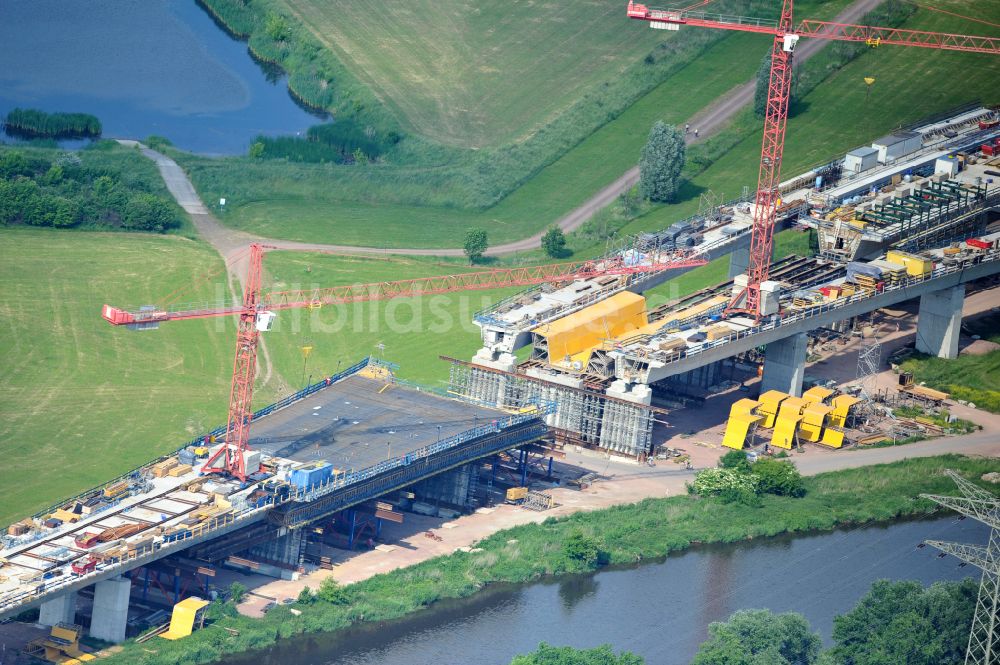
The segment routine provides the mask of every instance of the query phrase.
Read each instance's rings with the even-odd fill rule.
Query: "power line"
[[[928,540],[927,544],[959,558],[980,568],[983,572],[965,660],[965,665],[994,665],[1000,657],[1000,533],[1000,498],[980,488],[951,470],[945,471],[955,482],[963,496],[959,497],[921,494],[921,496],[985,524],[991,529],[987,546],[975,545]]]

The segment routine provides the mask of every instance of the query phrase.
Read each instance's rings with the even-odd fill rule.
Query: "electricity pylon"
[[[927,544],[980,568],[983,572],[965,660],[965,665],[994,665],[1000,661],[1000,533],[1000,498],[975,485],[951,470],[945,471],[956,483],[964,496],[958,497],[921,494],[921,496],[985,524],[991,528],[987,547],[976,545],[927,540]]]

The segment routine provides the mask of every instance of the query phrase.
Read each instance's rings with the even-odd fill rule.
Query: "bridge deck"
[[[252,427],[250,445],[252,449],[280,457],[301,461],[326,460],[339,469],[364,468],[390,458],[400,457],[415,450],[490,421],[503,414],[498,411],[440,397],[432,393],[365,377],[353,375],[304,400],[266,417]]]

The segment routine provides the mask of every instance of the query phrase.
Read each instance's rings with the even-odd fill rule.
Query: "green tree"
[[[769,610],[751,610],[736,611],[726,622],[712,622],[708,629],[709,639],[701,644],[691,665],[809,665],[816,662],[821,644],[820,636],[811,630],[806,618],[796,613],[785,613],[776,615]]]
[[[799,497],[804,496],[806,491],[804,481],[800,473],[792,462],[783,460],[763,458],[754,463],[751,467],[751,473],[758,479],[757,492],[786,496]]]
[[[247,587],[239,582],[232,582],[228,589],[230,600],[235,604],[239,604],[245,596],[247,592]]]
[[[769,52],[764,58],[757,72],[756,78],[754,100],[754,111],[757,116],[763,118],[766,114],[766,109],[769,85],[771,62],[771,55]],[[789,101],[789,109],[795,101],[798,77],[797,73],[793,73],[792,84]],[[884,25],[880,23],[877,25]]]
[[[639,164],[640,172],[640,191],[643,197],[653,201],[668,202],[674,200],[680,181],[680,175],[685,162],[686,150],[683,135],[676,128],[661,121],[657,121],[652,128],[646,143],[642,150]]]
[[[927,588],[915,581],[897,581],[879,580],[873,584],[868,594],[849,612],[834,619],[833,637],[837,645],[830,651],[831,661],[840,665],[894,665],[901,662],[910,665],[947,665],[963,663],[978,590],[973,580],[937,583]]]
[[[565,256],[566,252],[566,239],[562,230],[557,226],[552,226],[546,231],[541,240],[541,245],[547,255],[553,258],[559,258]]]
[[[529,654],[518,655],[512,660],[510,665],[644,665],[644,659],[634,654],[626,652],[616,655],[609,644],[592,649],[581,650],[570,647],[555,647],[542,642],[537,650]]]
[[[488,236],[486,231],[482,229],[474,229],[468,231],[465,237],[463,249],[466,255],[472,263],[479,261],[485,253],[488,247]]]
[[[580,530],[575,530],[569,534],[564,543],[564,552],[569,559],[590,568],[594,567],[599,562],[600,552],[597,540],[584,534]]]

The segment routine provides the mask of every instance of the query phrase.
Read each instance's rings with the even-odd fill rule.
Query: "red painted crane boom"
[[[239,321],[225,442],[203,465],[206,472],[227,473],[243,481],[257,469],[246,469],[244,454],[248,449],[257,343],[260,332],[268,329],[275,310],[319,307],[323,305],[347,303],[536,284],[611,275],[625,275],[656,272],[676,268],[705,265],[706,259],[682,252],[630,259],[627,253],[600,260],[501,269],[395,281],[307,290],[285,291],[264,291],[262,287],[263,257],[266,246],[254,244],[250,247],[249,264],[242,305],[206,306],[172,310],[130,311],[106,305],[102,309],[102,317],[113,325],[152,324],[167,321],[238,315]]]
[[[864,43],[874,46],[883,44],[932,48],[944,50],[1000,54],[1000,38],[962,35],[903,29],[855,25],[813,20],[805,20],[793,25],[793,0],[784,0],[778,21],[708,13],[695,9],[708,3],[703,1],[685,8],[671,9],[657,9],[629,0],[626,15],[632,19],[648,21],[654,29],[678,30],[683,25],[774,35],[756,201],[754,209],[747,287],[735,295],[727,312],[748,314],[761,319],[761,283],[767,280],[771,259],[774,226],[791,84],[792,54],[799,37],[806,37]]]

